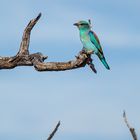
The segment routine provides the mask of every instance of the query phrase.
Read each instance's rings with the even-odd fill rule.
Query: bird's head
[[[73,24],[73,25],[78,27],[80,29],[90,29],[91,27],[91,23],[88,21],[89,22],[85,21],[80,21],[78,22]]]

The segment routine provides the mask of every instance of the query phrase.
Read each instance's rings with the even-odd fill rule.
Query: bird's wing
[[[89,34],[88,32],[90,39],[90,40],[95,46],[102,55],[103,55],[102,46],[101,48],[100,42],[98,36],[94,33],[96,32],[90,31],[89,30]]]

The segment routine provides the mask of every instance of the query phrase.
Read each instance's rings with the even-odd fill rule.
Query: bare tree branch
[[[87,63],[88,64],[92,70],[96,73],[96,69],[95,69],[93,64],[92,62],[91,55],[86,53],[87,52],[82,51],[81,50],[75,60],[73,60],[66,62],[45,62],[43,61],[49,57],[42,55],[44,54],[37,52],[39,53],[31,54],[29,52],[29,47],[31,31],[40,18],[41,16],[41,12],[36,18],[31,20],[25,29],[23,35],[22,40],[20,46],[19,52],[15,56],[11,57],[0,57],[0,69],[10,69],[14,68],[18,66],[34,66],[34,68],[38,71],[61,71],[75,69],[83,67],[85,67]]]
[[[31,20],[25,29],[23,34],[22,41],[20,47],[20,51],[19,49],[18,55],[19,55],[22,54],[20,55],[26,54],[24,55],[29,55],[29,49],[28,51],[29,47],[30,39],[30,35],[31,31],[40,18],[41,17],[41,13],[39,13],[39,14],[35,19]]]
[[[131,134],[134,140],[138,140],[137,137],[137,135],[134,128],[129,125],[126,115],[125,111],[124,110],[123,117],[125,122],[130,131]]]
[[[47,139],[47,140],[51,140],[54,136],[58,129],[60,125],[60,121],[59,121],[55,128]]]

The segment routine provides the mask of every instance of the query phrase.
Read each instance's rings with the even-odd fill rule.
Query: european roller
[[[102,48],[98,37],[91,29],[91,24],[90,19],[87,23],[87,21],[80,21],[74,24],[74,25],[78,27],[80,35],[80,39],[83,45],[83,49],[86,53],[91,54],[96,54],[99,58],[105,67],[109,70],[110,68],[106,61],[105,57],[104,56]]]

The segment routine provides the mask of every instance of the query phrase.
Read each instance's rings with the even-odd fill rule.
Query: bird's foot
[[[80,56],[81,54],[84,58],[88,58],[88,54],[87,53],[84,49],[80,51]]]
[[[89,55],[94,53],[95,52],[91,50],[86,52],[88,55],[89,53]]]
[[[81,49],[83,50],[79,53],[90,55],[94,53],[94,51],[90,50]]]

